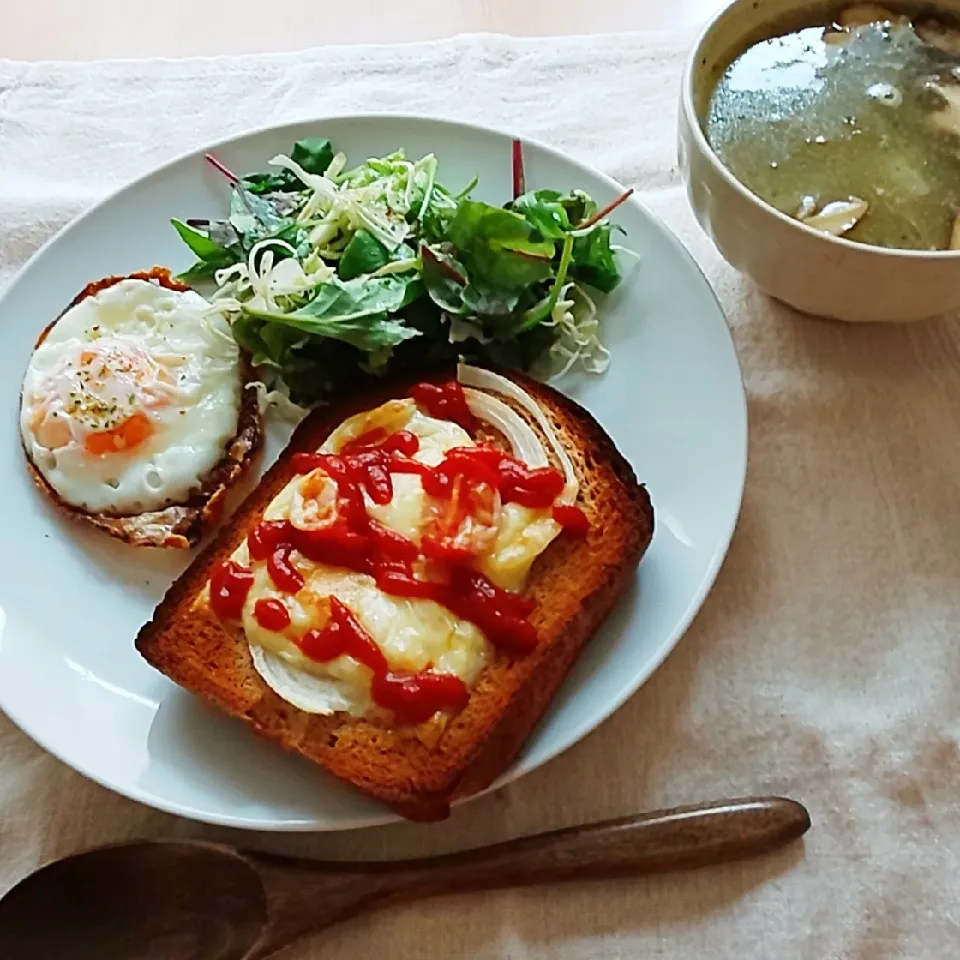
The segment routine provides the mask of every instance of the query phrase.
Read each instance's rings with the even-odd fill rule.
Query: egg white
[[[146,280],[126,279],[71,307],[54,326],[30,359],[23,385],[20,422],[23,443],[30,460],[65,502],[91,513],[126,515],[152,511],[186,500],[219,461],[237,430],[242,389],[241,358],[225,317],[210,313],[208,302],[193,291],[175,291]],[[102,349],[106,343],[147,356],[151,369],[163,369],[163,402],[146,410],[153,432],[135,448],[91,454],[84,441],[98,425],[61,401],[77,388],[77,359],[85,351]],[[117,386],[128,382],[106,363],[92,365],[93,388],[116,400]],[[48,420],[55,409],[61,433],[64,422],[71,438],[64,445],[44,446],[36,420]],[[120,400],[121,415],[144,410],[139,384]]]

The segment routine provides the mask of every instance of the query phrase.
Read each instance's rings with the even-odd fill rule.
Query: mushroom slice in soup
[[[856,197],[849,197],[848,199],[833,201],[824,205],[820,212],[806,218],[802,221],[805,225],[822,232],[835,236],[840,236],[846,233],[854,227],[866,213],[869,207],[867,201]]]

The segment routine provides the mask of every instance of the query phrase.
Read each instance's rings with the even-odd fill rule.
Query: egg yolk
[[[145,442],[154,432],[154,425],[148,411],[168,405],[176,391],[174,378],[169,369],[137,346],[117,338],[105,337],[98,341],[85,345],[53,375],[50,392],[40,398],[30,422],[39,443],[49,449],[57,449],[75,441],[81,444],[86,453],[97,456],[133,450]]]
[[[112,429],[91,433],[87,436],[84,444],[85,448],[89,453],[98,455],[132,449],[144,442],[151,434],[153,430],[150,420],[143,412],[137,412]]]

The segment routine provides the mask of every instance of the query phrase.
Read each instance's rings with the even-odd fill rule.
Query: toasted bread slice
[[[169,548],[188,548],[194,546],[219,520],[227,492],[250,464],[262,440],[262,418],[256,391],[247,387],[255,378],[249,360],[244,356],[242,370],[243,386],[236,433],[226,448],[222,459],[202,479],[187,501],[170,505],[161,510],[121,516],[104,513],[91,513],[66,502],[50,484],[27,455],[28,469],[35,483],[65,515],[93,526],[120,540],[133,545]],[[170,290],[185,291],[192,289],[174,279],[167,268],[155,267],[150,270],[123,276],[113,276],[89,283],[71,302],[60,315],[82,301],[126,279],[152,281]],[[59,319],[59,315],[44,329],[36,344],[39,348]]]
[[[312,760],[337,777],[388,804],[410,820],[438,820],[448,815],[451,802],[484,789],[510,765],[582,650],[625,587],[650,542],[653,531],[653,511],[648,494],[598,423],[583,408],[546,385],[510,374],[541,406],[570,456],[581,485],[579,503],[590,520],[590,531],[582,538],[561,534],[535,562],[525,594],[537,603],[531,618],[541,642],[530,654],[513,656],[498,651],[482,672],[465,708],[435,736],[423,736],[423,730],[338,714],[323,716],[303,712],[277,696],[256,673],[243,630],[221,622],[211,610],[205,590],[212,568],[236,550],[272,499],[293,478],[292,454],[316,449],[345,418],[408,392],[409,383],[337,407],[317,410],[302,422],[284,453],[218,536],[175,583],[135,641],[140,654],[168,677],[250,724],[257,732]]]

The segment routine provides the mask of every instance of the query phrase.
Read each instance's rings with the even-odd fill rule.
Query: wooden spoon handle
[[[810,826],[809,814],[799,803],[783,798],[771,797],[723,801],[679,808],[565,829],[429,860],[392,864],[389,870],[397,884],[392,888],[397,899],[416,898],[457,891],[469,891],[574,880],[599,879],[701,867],[769,852],[803,835]]]
[[[364,912],[384,906],[447,894],[562,881],[609,878],[704,866],[769,852],[801,836],[811,824],[806,810],[794,801],[775,797],[722,801],[646,814],[517,839],[489,847],[428,859],[385,862],[309,862],[259,853],[242,854],[258,872],[267,897],[268,922],[261,940],[245,960],[263,960],[298,938]]]

